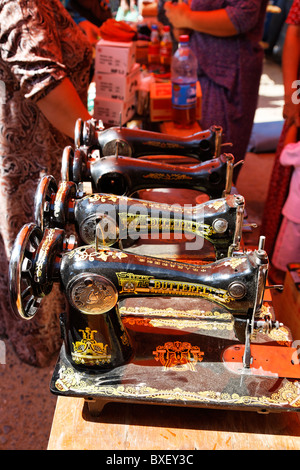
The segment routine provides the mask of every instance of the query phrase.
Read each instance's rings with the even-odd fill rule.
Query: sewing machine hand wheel
[[[88,158],[85,150],[81,148],[76,148],[74,152],[71,146],[68,146],[63,149],[61,172],[61,182],[71,181],[77,183],[83,182],[84,177],[82,176],[86,173],[87,167],[87,162]]]
[[[80,117],[75,124],[74,137],[75,147],[78,148],[83,145],[88,147],[91,146],[97,146],[98,142],[97,131],[104,131],[104,125],[102,120],[97,120],[92,118],[84,122]]]
[[[62,157],[61,174],[61,181],[72,181],[73,179],[72,171],[73,165],[74,155],[74,151],[71,146],[66,146],[63,151]]]
[[[55,180],[53,176],[44,176],[41,180],[37,188],[35,195],[35,200],[34,219],[36,224],[40,227],[42,231],[50,225],[50,206],[53,201],[55,196],[57,192],[57,185]]]
[[[13,248],[9,265],[9,285],[12,310],[17,318],[30,319],[36,314],[43,296],[40,286],[34,282],[33,275],[33,268],[35,257],[37,251],[43,236],[41,229],[33,223],[25,225],[20,231],[17,237]]]
[[[72,175],[72,181],[76,183],[79,183],[83,181],[83,176],[85,172],[87,164],[87,157],[85,153],[82,149],[78,148],[80,149],[75,149],[74,154],[72,167],[71,171]]]
[[[64,238],[65,232],[61,229],[47,229],[43,232],[37,225],[31,223],[23,226],[16,239],[11,255],[9,267],[9,282],[11,303],[13,312],[18,318],[31,319],[36,313],[44,296],[49,294],[55,281],[55,262],[63,250]]]

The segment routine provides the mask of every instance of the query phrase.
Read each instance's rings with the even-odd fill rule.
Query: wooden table
[[[299,414],[293,411],[280,413],[260,414],[253,411],[242,411],[222,409],[194,408],[155,404],[107,403],[99,416],[91,416],[88,407],[83,398],[78,398],[58,396],[48,448],[50,450],[103,450],[107,451],[150,450],[190,451],[199,450],[253,450],[257,449],[278,450],[295,450],[300,449],[300,427]],[[265,297],[270,298],[270,290]]]
[[[48,449],[57,450],[183,450],[300,450],[300,422],[298,413],[287,413],[263,415],[258,413],[221,410],[199,409],[153,405],[109,404],[105,406],[101,416],[96,418],[89,416],[83,399],[78,398],[58,397]]]

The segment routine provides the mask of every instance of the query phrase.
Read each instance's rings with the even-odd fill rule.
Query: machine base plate
[[[50,387],[52,393],[65,396],[82,397],[87,401],[91,414],[99,414],[107,402],[120,402],[228,409],[266,412],[300,411],[300,368],[296,349],[292,347],[292,339],[289,329],[283,326],[268,333],[256,331],[251,344],[254,359],[250,368],[244,368],[242,362],[244,346],[237,338],[234,329],[233,316],[219,310],[210,311],[180,310],[169,307],[158,308],[141,305],[135,306],[125,304],[120,309],[123,323],[132,341],[134,354],[128,363],[110,370],[75,365],[67,354],[63,345],[54,371]]]

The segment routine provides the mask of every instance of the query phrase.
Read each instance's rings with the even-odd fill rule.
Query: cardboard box
[[[300,264],[298,263],[290,263],[288,266],[288,273],[290,274],[293,285],[295,288],[295,295],[300,306]],[[299,291],[299,294],[296,294],[296,292],[298,293]]]
[[[148,65],[148,49],[149,41],[141,40],[137,40],[136,43],[136,61],[140,64]]]
[[[136,60],[136,47],[135,42],[119,42],[109,41],[101,39],[96,45],[95,60],[95,73],[103,73],[110,74],[127,75],[131,70]]]
[[[95,74],[96,91],[96,95],[98,98],[102,97],[108,99],[114,99],[127,101],[131,95],[135,93],[138,88],[140,71],[140,65],[136,62],[128,75],[120,76],[116,74],[104,74],[99,72]]]
[[[104,124],[113,125],[124,125],[127,121],[131,119],[135,113],[136,107],[136,96],[134,93],[127,101],[122,100],[106,99],[105,98],[96,96],[94,103],[94,113],[93,117],[96,119],[102,120]]]
[[[277,309],[275,309],[276,315],[276,319],[281,322],[290,329],[294,340],[300,340],[300,263],[290,263],[288,266],[284,282],[284,288],[282,293],[273,294],[274,300],[274,305],[276,301]]]
[[[150,119],[152,122],[163,121],[172,121],[172,90],[171,81],[167,82],[159,83],[152,83],[150,87]],[[197,120],[201,119],[202,103],[202,94],[201,87],[199,82],[197,82],[196,93],[197,91],[197,101],[196,118]]]

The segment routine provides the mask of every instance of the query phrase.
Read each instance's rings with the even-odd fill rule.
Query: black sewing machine
[[[54,283],[59,283],[66,297],[67,311],[60,317],[63,342],[50,387],[54,394],[84,398],[92,414],[98,414],[107,402],[125,402],[252,410],[261,412],[276,411],[300,411],[300,364],[289,330],[276,322],[271,305],[264,301],[268,264],[268,259],[261,240],[257,250],[246,252],[234,252],[232,256],[203,265],[190,264],[135,254],[109,247],[105,248],[92,244],[72,249],[68,249],[64,229],[46,228],[43,232],[36,224],[28,224],[20,230],[13,249],[10,264],[10,288],[12,309],[17,317],[29,320],[37,313],[43,298],[50,293]]]
[[[198,191],[207,195],[213,199],[221,197],[225,194],[230,193],[232,186],[232,179],[234,164],[234,157],[230,154],[225,154],[207,161],[191,165],[177,165],[148,160],[143,158],[137,159],[125,156],[113,155],[100,158],[92,153],[87,162],[85,151],[81,148],[74,150],[70,147],[66,147],[63,152],[61,176],[61,181],[72,181],[76,183],[89,182],[92,188],[90,192],[99,192],[130,196],[143,189],[166,188],[188,189]]]
[[[75,182],[65,181],[58,184],[52,176],[44,176],[39,183],[35,197],[35,223],[43,230],[47,228],[66,228],[67,224],[74,224],[78,244],[94,244],[96,239],[97,245],[112,246],[119,248],[123,248],[141,240],[160,240],[164,243],[180,241],[187,243],[189,239],[199,237],[208,241],[213,247],[213,256],[217,259],[228,256],[240,248],[242,232],[245,202],[243,197],[239,195],[227,195],[223,198],[212,200],[193,206],[187,206],[176,204],[157,203],[110,194],[96,193],[81,197]],[[198,253],[204,244],[199,241],[197,248]]]
[[[220,156],[222,143],[222,128],[219,126],[213,126],[209,129],[198,132],[189,137],[182,137],[180,138],[163,133],[123,127],[113,127],[105,129],[102,122],[94,119],[86,121],[78,119],[75,126],[75,134],[74,139],[76,148],[82,148],[87,154],[96,149],[99,150],[100,157],[103,157],[117,154],[134,158],[137,158],[148,155],[160,155],[164,154],[191,157],[201,161],[210,159]]]

